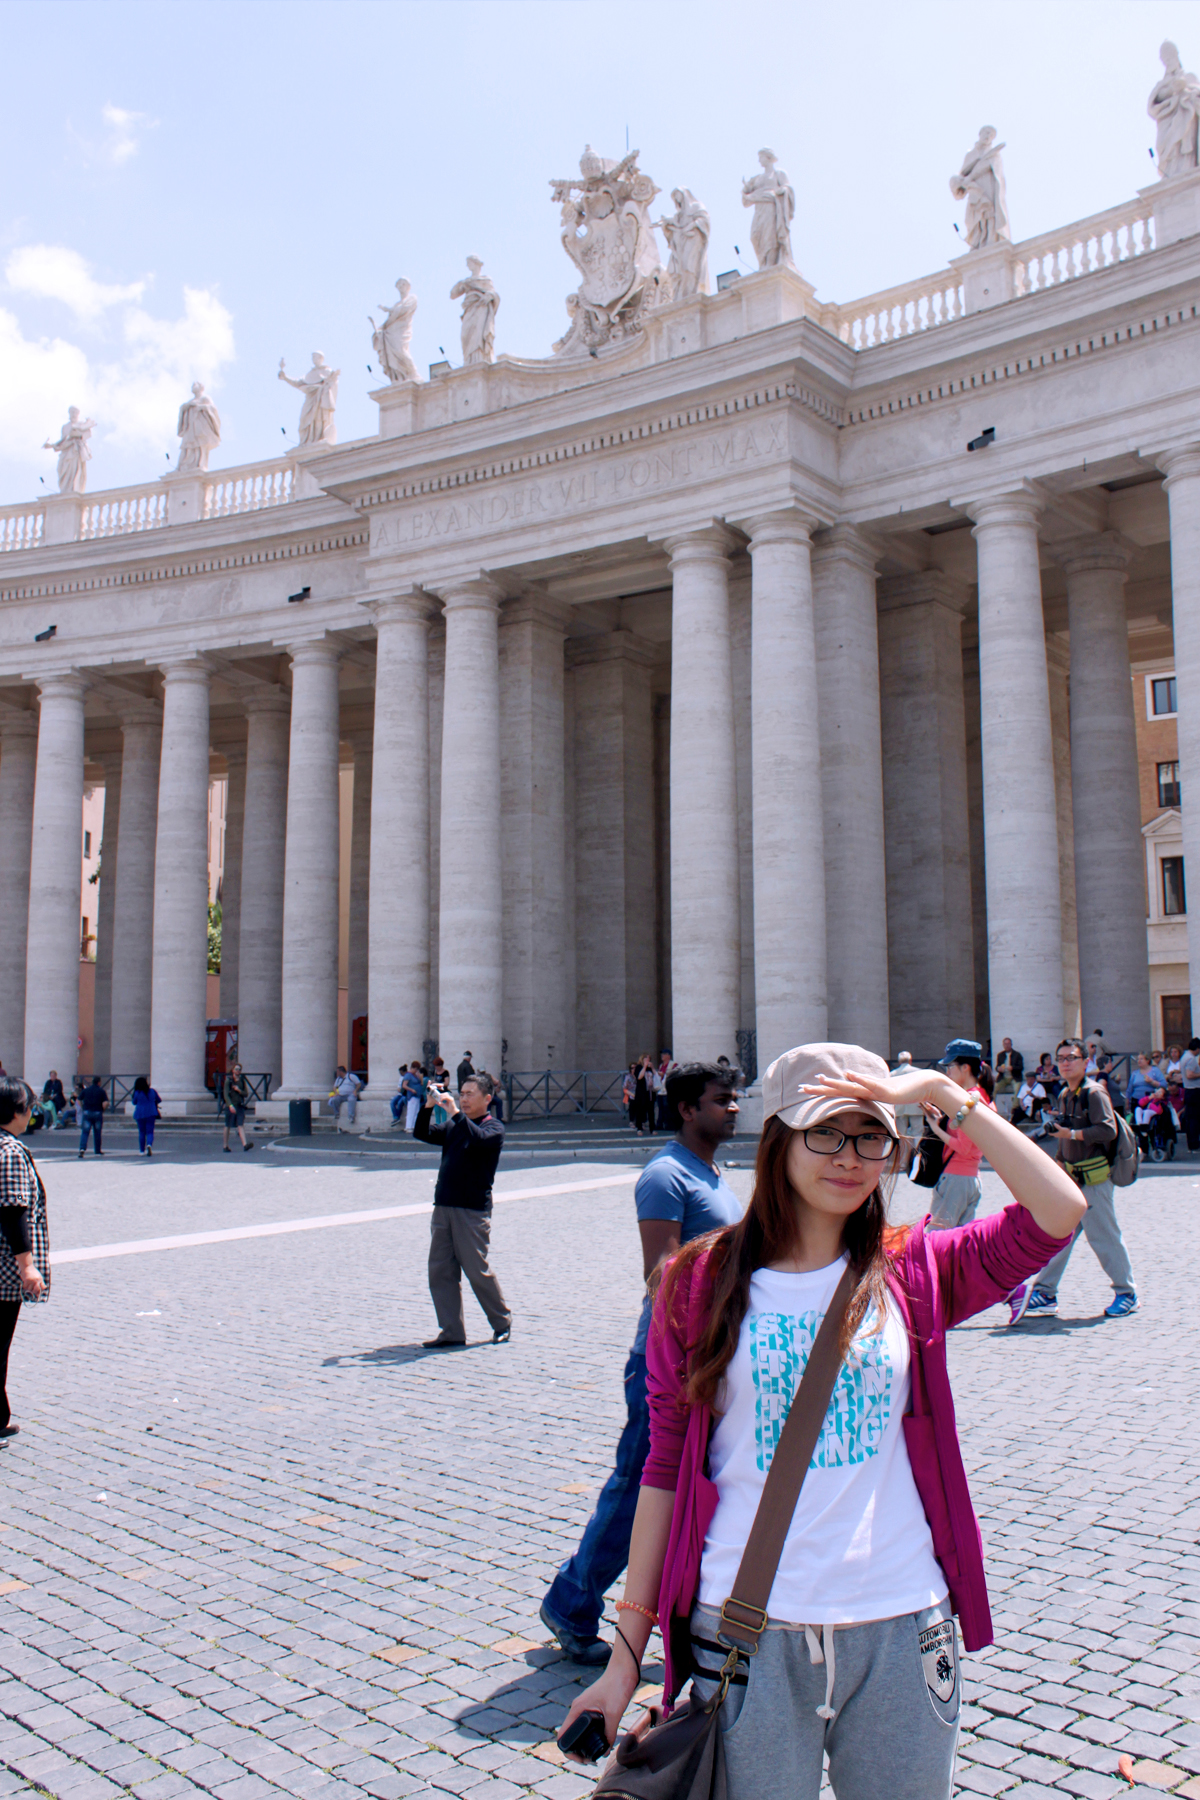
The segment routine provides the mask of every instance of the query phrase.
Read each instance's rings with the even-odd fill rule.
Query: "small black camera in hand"
[[[597,1711],[586,1711],[577,1717],[557,1739],[558,1748],[565,1754],[577,1755],[587,1762],[595,1762],[606,1756],[610,1748],[606,1733],[604,1715]]]

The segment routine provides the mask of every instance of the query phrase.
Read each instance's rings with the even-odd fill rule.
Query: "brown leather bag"
[[[622,1738],[593,1793],[608,1800],[726,1800],[726,1776],[720,1714],[741,1651],[753,1658],[767,1623],[766,1607],[792,1518],[842,1363],[838,1340],[855,1285],[853,1271],[847,1266],[822,1321],[778,1441],[730,1597],[723,1603],[718,1638],[728,1652],[715,1693],[706,1704],[692,1692],[689,1704],[661,1724],[656,1710],[642,1725]]]

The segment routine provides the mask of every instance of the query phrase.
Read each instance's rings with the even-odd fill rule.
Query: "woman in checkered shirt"
[[[9,1350],[22,1303],[47,1299],[50,1284],[49,1243],[44,1187],[32,1156],[21,1140],[29,1122],[33,1101],[32,1090],[21,1080],[0,1074],[0,1438],[15,1436],[19,1428],[12,1424],[6,1389]]]

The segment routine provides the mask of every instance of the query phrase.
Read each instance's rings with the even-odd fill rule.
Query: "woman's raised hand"
[[[942,1111],[953,1110],[947,1103],[953,1100],[955,1108],[961,1101],[962,1092],[941,1070],[913,1068],[905,1073],[883,1077],[849,1074],[840,1077],[818,1076],[816,1084],[807,1085],[804,1090],[808,1094],[842,1097],[849,1102],[867,1100],[891,1106],[910,1105],[930,1101],[939,1105]]]

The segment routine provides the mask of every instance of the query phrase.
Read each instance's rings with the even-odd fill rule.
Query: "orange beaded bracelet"
[[[639,1603],[629,1601],[622,1599],[615,1603],[616,1611],[627,1610],[632,1611],[641,1615],[648,1619],[653,1627],[657,1627],[659,1622],[655,1612]]]

